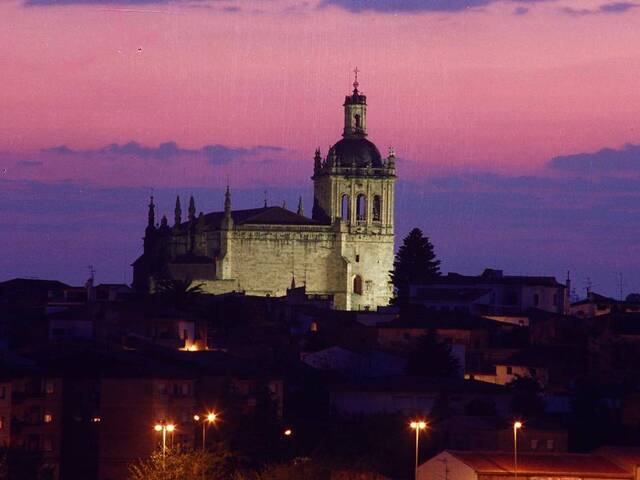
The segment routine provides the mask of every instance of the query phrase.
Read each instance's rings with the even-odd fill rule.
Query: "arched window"
[[[353,280],[353,293],[355,294],[362,295],[363,291],[363,284],[362,277],[358,275],[356,275]]]
[[[375,195],[373,201],[373,221],[381,221],[381,198],[379,195]]]
[[[346,193],[342,196],[341,211],[341,218],[344,220],[349,220],[350,218],[350,206],[349,197]]]
[[[366,197],[364,194],[360,194],[357,196],[356,209],[356,213],[357,217],[356,217],[358,221],[362,221],[366,220]]]
[[[357,114],[354,116],[355,120],[355,127],[356,129],[360,129],[361,128],[360,121],[360,116],[361,115]]]

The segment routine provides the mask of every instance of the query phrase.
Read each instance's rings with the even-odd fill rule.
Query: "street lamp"
[[[419,450],[419,434],[421,430],[425,430],[427,427],[427,423],[424,421],[410,421],[410,428],[414,429],[416,433],[415,442],[415,480],[419,479],[418,478],[418,472]]]
[[[513,423],[514,450],[514,480],[517,480],[518,476],[517,453],[517,431],[523,427],[523,425],[521,421],[517,421]]]
[[[163,469],[165,465],[166,449],[166,438],[167,432],[173,433],[175,429],[175,424],[166,424],[164,421],[154,426],[154,430],[157,432],[162,432],[162,442],[163,446],[162,451]]]
[[[194,421],[198,422],[201,421],[202,423],[202,450],[205,451],[206,439],[206,429],[207,425],[214,424],[217,419],[217,414],[213,413],[209,413],[204,416],[197,415],[196,413],[193,417]]]

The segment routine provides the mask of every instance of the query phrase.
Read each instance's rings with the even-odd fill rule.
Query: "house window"
[[[359,194],[357,197],[356,207],[357,219],[358,221],[362,221],[366,220],[366,196],[363,194]]]
[[[349,197],[346,193],[342,196],[341,205],[341,218],[344,220],[349,220],[350,218],[350,212]]]
[[[1,386],[0,389],[0,399],[5,399],[6,397],[6,386]]]
[[[358,275],[357,274],[354,278],[353,283],[353,290],[354,294],[361,295],[362,295],[363,291],[363,284],[362,277]]]
[[[556,306],[558,305],[558,296],[559,295],[555,294],[553,296],[553,305]]]
[[[6,417],[2,416],[0,418],[0,430],[4,430],[5,418]]]
[[[45,383],[45,393],[49,395],[53,394],[55,391],[55,386],[53,380],[46,380]]]
[[[554,450],[555,446],[555,443],[554,439],[547,439],[546,444],[547,450]]]
[[[355,258],[356,263],[359,263],[360,259],[360,256],[358,255],[356,255]]]
[[[182,395],[185,396],[189,396],[190,394],[190,385],[188,384],[183,384],[182,387]]]
[[[530,443],[531,447],[531,450],[537,450],[538,446],[538,442],[539,443],[537,439],[532,439]]]
[[[373,221],[380,221],[381,219],[381,198],[379,195],[375,195],[373,199]]]
[[[513,374],[512,373],[512,367],[507,367],[506,369],[506,373],[509,375]]]
[[[533,297],[533,303],[535,307],[539,306],[539,300],[540,302],[539,294],[534,294]]]
[[[157,386],[157,390],[159,394],[166,394],[167,392],[167,387],[165,383],[159,383]]]
[[[51,423],[53,420],[53,415],[50,413],[45,413],[43,416],[43,422],[46,423]]]
[[[53,449],[53,441],[51,437],[43,437],[42,447],[43,451],[47,452],[51,452]]]

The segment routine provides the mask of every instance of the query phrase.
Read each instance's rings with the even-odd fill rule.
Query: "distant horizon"
[[[309,2],[294,0],[8,0],[0,4],[0,63],[4,75],[0,99],[0,249],[0,279],[34,276],[82,285],[92,263],[98,282],[131,283],[131,264],[141,252],[148,198],[153,188],[161,214],[166,213],[171,224],[175,195],[195,195],[198,211],[220,210],[227,178],[232,188],[234,209],[262,205],[266,189],[273,204],[285,202],[293,211],[301,194],[307,214],[311,212],[313,152],[319,146],[323,154],[341,137],[343,97],[350,93],[354,67],[358,66],[361,91],[368,97],[368,135],[385,157],[390,146],[397,154],[396,244],[415,226],[431,238],[444,271],[478,275],[485,268],[502,269],[506,274],[547,275],[564,282],[569,269],[576,292],[583,297],[590,278],[594,291],[617,298],[633,292],[640,292],[640,94],[640,55],[633,46],[640,44],[640,2],[603,0],[314,0]]]

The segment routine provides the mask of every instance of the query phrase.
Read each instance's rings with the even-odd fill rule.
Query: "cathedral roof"
[[[231,210],[231,216],[235,225],[251,224],[268,225],[318,225],[316,221],[298,214],[281,207],[275,206],[274,206],[253,209],[235,210]],[[220,228],[225,214],[224,210],[219,212],[212,212],[204,215],[204,219],[205,225],[216,230]],[[183,222],[183,226],[188,226],[188,222]]]
[[[370,165],[374,168],[379,168],[383,167],[382,157],[378,149],[375,144],[368,140],[363,136],[355,136],[351,137],[346,137],[337,142],[331,149],[335,154],[342,167],[351,167],[355,161],[356,167],[364,168]]]

